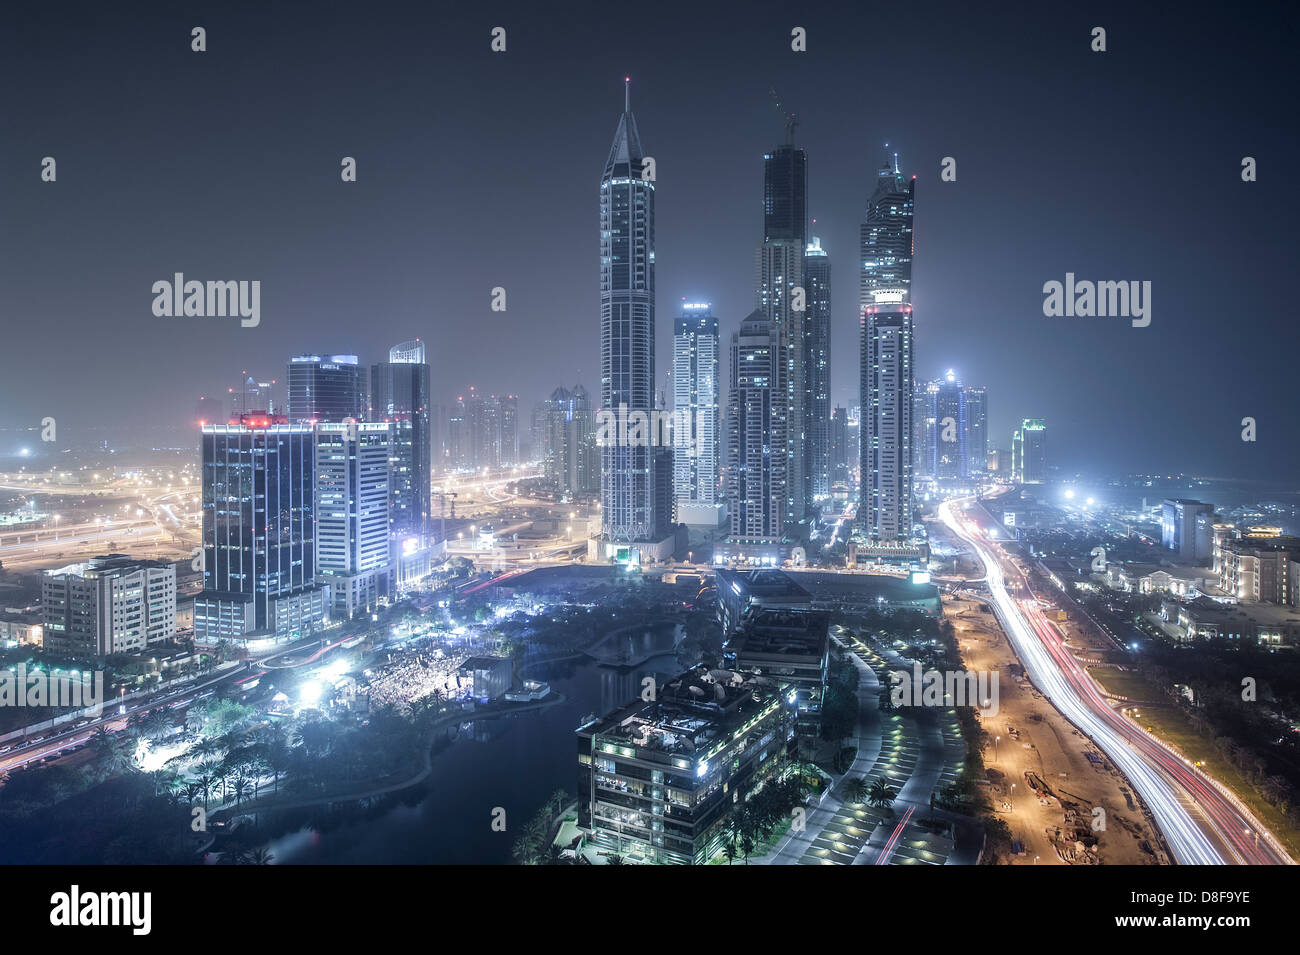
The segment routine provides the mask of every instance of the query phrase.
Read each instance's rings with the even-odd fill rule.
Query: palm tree
[[[274,860],[274,855],[264,846],[256,849],[251,852],[248,857],[249,864],[258,865],[267,865],[272,864]]]
[[[883,779],[877,779],[869,788],[867,798],[870,805],[876,808],[890,808],[897,794]]]
[[[623,856],[619,854],[615,853],[606,857],[606,865],[625,865]]]
[[[865,779],[859,777],[849,780],[845,785],[845,796],[848,801],[856,803],[862,802],[868,791],[868,787]]]
[[[236,808],[238,808],[244,799],[249,798],[253,792],[253,784],[249,779],[243,776],[239,776],[233,781],[232,790],[236,800]]]

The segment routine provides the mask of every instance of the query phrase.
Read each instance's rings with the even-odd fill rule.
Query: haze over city
[[[1298,211],[1282,160],[1297,145],[1290,124],[1256,120],[1287,113],[1284,37],[1233,18],[1168,17],[1119,5],[1072,13],[1026,6],[985,11],[957,5],[799,10],[811,53],[792,56],[783,4],[706,7],[656,5],[652,18],[591,4],[562,17],[535,7],[512,10],[509,53],[492,56],[477,15],[391,6],[212,10],[203,58],[168,39],[190,28],[184,12],[122,18],[92,4],[30,9],[0,34],[0,68],[10,92],[0,185],[0,290],[6,352],[24,357],[7,369],[0,455],[49,414],[66,430],[135,444],[158,440],[145,429],[188,427],[195,400],[238,384],[241,372],[282,381],[286,356],[313,350],[379,360],[391,342],[420,337],[428,343],[435,402],[450,403],[470,386],[539,401],[558,385],[599,383],[593,189],[629,76],[645,147],[658,161],[657,256],[658,354],[670,355],[671,317],[680,301],[712,301],[725,335],[753,308],[753,250],[761,220],[762,153],[783,139],[770,91],[799,116],[797,140],[809,153],[809,214],[841,284],[856,265],[858,224],[886,146],[917,181],[917,373],[928,380],[953,367],[964,381],[990,385],[990,440],[1003,447],[1023,416],[1050,421],[1057,464],[1068,471],[1191,473],[1241,478],[1296,470],[1300,457],[1285,415],[1290,350],[1268,346],[1286,339],[1293,296],[1286,238]],[[201,279],[260,278],[264,319],[255,330],[220,321],[155,319],[150,285],[179,271]],[[1045,319],[1041,286],[1069,271],[1081,278],[1152,281],[1154,321],[1141,330],[1112,319]],[[857,405],[857,300],[843,283],[833,298],[832,404]],[[1063,39],[1091,20],[1113,23],[1105,57]],[[32,156],[58,159],[58,187],[41,182]],[[1260,156],[1259,181],[1245,185],[1236,174],[1242,155]],[[1204,70],[1205,59],[1248,48],[1227,70]],[[357,158],[357,182],[339,183],[340,157]],[[1241,443],[1240,419],[1259,421],[1259,441]],[[940,182],[940,160],[957,159],[957,182]],[[507,289],[508,311],[490,310],[491,289]],[[79,373],[61,373],[70,348]]]
[[[607,882],[624,936],[686,911],[750,934],[788,926],[802,947],[858,941],[861,909],[879,930],[972,924],[1036,940],[1148,928],[1281,929],[1300,844],[1300,453],[1291,416],[1296,240],[1294,6],[1261,9],[746,3],[434,6],[379,4],[55,5],[0,11],[0,860],[7,925],[192,942],[217,919],[240,946],[343,944],[339,926],[503,929],[536,943],[609,921],[610,903],[556,879],[539,891],[534,867],[637,866]],[[872,867],[816,883],[822,916],[733,904],[676,877],[656,907],[660,866],[692,866],[720,884],[739,866]],[[405,866],[463,866],[447,916]]]

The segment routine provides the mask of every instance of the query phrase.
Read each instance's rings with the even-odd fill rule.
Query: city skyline
[[[1015,898],[1023,928],[1060,923],[1062,886],[1038,868],[1073,868],[1103,891],[1074,921],[1093,929],[1250,927],[1277,902],[1218,866],[1283,873],[1300,858],[1300,460],[1288,415],[1299,187],[1290,182],[1292,47],[1300,8],[1212,14],[1118,6],[979,9],[945,0],[877,9],[777,3],[443,7],[415,4],[113,9],[75,1],[0,12],[0,89],[8,90],[0,178],[0,865],[31,867],[12,905],[20,924],[196,932],[181,866],[222,879],[232,866],[261,866],[275,903],[231,916],[258,941],[329,866],[643,866],[700,865],[717,881],[766,866],[895,866],[978,905]],[[1177,890],[1150,890],[1154,866],[1180,866]],[[929,894],[903,891],[899,918],[930,908]],[[104,866],[98,882],[61,867]]]
[[[761,7],[751,21],[722,30],[711,12],[679,43],[762,51],[750,66],[711,66],[689,85],[653,63],[667,26],[601,47],[602,28],[567,26],[563,38],[537,14],[519,13],[508,52],[492,60],[485,29],[457,22],[447,67],[473,77],[491,108],[481,117],[448,100],[438,125],[506,154],[528,145],[531,165],[552,187],[523,210],[485,190],[498,160],[450,170],[422,137],[364,109],[381,91],[368,76],[331,80],[322,47],[375,53],[381,38],[364,27],[342,38],[338,19],[307,22],[301,48],[276,51],[312,78],[231,124],[224,120],[242,84],[264,82],[272,69],[264,36],[278,21],[214,14],[207,60],[192,61],[182,20],[147,23],[138,42],[157,45],[177,79],[169,89],[126,100],[148,77],[123,77],[122,98],[80,83],[123,27],[105,23],[105,43],[75,54],[88,62],[17,106],[3,160],[16,173],[0,183],[0,199],[12,224],[3,237],[8,344],[33,358],[12,372],[13,396],[0,418],[0,455],[13,452],[43,417],[55,416],[63,434],[141,443],[145,428],[183,428],[199,396],[221,394],[246,368],[252,376],[280,377],[287,356],[321,346],[379,362],[390,343],[419,337],[429,343],[435,403],[446,404],[469,385],[541,401],[558,380],[597,384],[599,352],[588,336],[591,164],[580,161],[607,148],[607,104],[630,74],[644,124],[654,128],[659,187],[657,311],[671,315],[680,300],[712,301],[725,336],[750,312],[749,269],[763,152],[780,139],[782,119],[769,102],[772,87],[799,117],[798,142],[808,152],[810,225],[842,276],[834,302],[831,405],[856,404],[855,297],[847,273],[875,168],[896,151],[921,184],[917,378],[932,379],[951,366],[991,386],[989,447],[1004,448],[1023,417],[1049,420],[1061,468],[1246,476],[1298,465],[1279,413],[1286,368],[1281,350],[1219,355],[1219,373],[1235,379],[1233,401],[1223,402],[1169,370],[1199,362],[1204,342],[1224,335],[1218,309],[1203,291],[1193,236],[1214,232],[1227,245],[1251,248],[1255,269],[1223,275],[1268,334],[1281,334],[1289,295],[1279,244],[1267,242],[1295,212],[1295,200],[1267,170],[1250,185],[1237,176],[1241,155],[1281,155],[1291,136],[1236,115],[1236,90],[1271,90],[1268,60],[1262,56],[1219,85],[1195,75],[1181,58],[1191,27],[1153,23],[1144,13],[1115,13],[1111,33],[1140,35],[1146,62],[1116,47],[1103,60],[1053,27],[1053,46],[1018,54],[1019,69],[998,65],[1020,32],[953,10],[971,37],[896,38],[916,67],[904,77],[871,77],[879,109],[857,103],[862,86],[837,82],[850,52],[829,21],[806,20],[817,57],[790,54],[781,15]],[[1043,317],[1041,286],[1066,274],[1153,281],[1154,325]],[[149,284],[178,271],[202,279],[260,279],[263,288],[261,324],[153,317]],[[1063,149],[1056,124],[1034,125],[1032,133],[983,132],[962,114],[997,92],[1031,113],[1067,87],[1084,116],[1106,116],[1095,133]],[[45,327],[65,326],[90,360],[78,380],[117,397],[110,411],[74,387],[50,392]],[[38,12],[3,49],[10,70],[39,60],[54,69],[71,56],[53,22]],[[165,151],[150,132],[153,115],[177,112],[179,96],[214,110],[221,137],[201,132]],[[1196,92],[1196,110],[1162,102],[1162,136],[1145,132],[1153,62]],[[564,237],[529,257],[482,255],[518,229],[548,222]],[[960,89],[947,89],[924,68],[968,45],[984,50]],[[518,84],[525,73],[563,91],[572,108],[538,117]],[[427,75],[417,44],[383,35],[383,47],[405,75]],[[330,120],[318,128],[278,130],[284,111],[331,103]],[[1060,56],[1071,65],[1032,87],[1015,79]],[[1152,170],[1138,190],[1103,188],[1121,169]],[[598,51],[580,68],[551,56],[564,43]],[[1219,189],[1241,195],[1221,209],[1185,199]],[[1245,445],[1239,437],[1243,416],[1259,420],[1259,441]],[[59,159],[57,182],[39,181],[39,158]],[[357,158],[358,182],[339,182],[341,157]],[[1025,210],[1046,207],[1063,227],[1048,230]],[[1031,12],[1019,30],[1048,29],[1048,15]],[[957,182],[940,181],[940,161],[957,158]],[[659,322],[656,351],[668,355],[672,329]],[[493,287],[508,292],[507,312],[490,311]],[[225,78],[228,56],[247,63],[247,75]],[[1209,119],[1218,131],[1211,144],[1191,131]],[[177,216],[214,227],[179,234]],[[71,138],[73,125],[106,135]],[[202,353],[203,368],[189,368],[184,356]]]

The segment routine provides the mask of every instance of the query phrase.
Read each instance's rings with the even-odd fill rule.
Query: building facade
[[[292,358],[288,366],[288,392],[287,417],[291,422],[312,421],[340,422],[348,418],[364,420],[366,408],[362,370],[355,355],[338,355],[326,356],[307,354]],[[256,409],[250,409],[249,413],[255,413]]]
[[[319,629],[326,618],[328,590],[316,582],[315,505],[315,427],[309,424],[291,424],[283,417],[252,413],[233,418],[229,424],[204,426],[201,433],[202,538],[204,587],[195,600],[194,618],[195,636],[201,642],[258,637],[293,638]]]
[[[655,368],[654,235],[655,183],[649,174],[636,123],[630,107],[630,90],[625,86],[625,104],[600,181],[599,213],[600,229],[601,384],[599,411],[649,414],[654,408]],[[602,542],[614,547],[658,539],[664,523],[655,512],[656,486],[652,448],[610,441],[601,447]]]
[[[861,398],[864,422],[861,443],[861,491],[859,517],[862,533],[870,543],[891,546],[911,541],[914,498],[912,440],[914,330],[911,304],[898,302],[865,307],[861,321]],[[879,298],[898,297],[891,293],[876,293]]]
[[[410,429],[400,428],[396,422],[324,423],[316,425],[315,464],[316,573],[318,582],[329,586],[331,619],[348,619],[373,610],[393,592],[389,506],[392,450],[396,437]]]
[[[805,251],[803,267],[808,314],[805,352],[803,361],[805,369],[805,406],[807,410],[807,472],[814,504],[819,511],[830,498],[832,481],[830,424],[831,416],[830,390],[831,308],[831,262],[818,237],[813,235]]]
[[[371,365],[370,420],[400,423],[394,432],[390,510],[392,532],[399,535],[427,533],[430,527],[433,454],[430,394],[430,369],[425,360],[425,347],[422,341],[414,340],[390,348],[388,361]]]
[[[1021,427],[1014,432],[1012,442],[1012,480],[1024,484],[1044,484],[1047,480],[1046,428],[1043,419],[1023,419]]]
[[[720,366],[718,322],[707,304],[686,303],[674,326],[674,367],[673,371],[674,409],[677,414],[677,427],[686,431],[674,448],[674,493],[678,520],[689,525],[717,527],[722,511],[718,490],[720,458],[719,383]]]
[[[589,829],[595,846],[635,861],[657,864],[705,864],[723,848],[730,812],[770,780],[779,779],[789,764],[788,749],[794,733],[793,709],[776,683],[739,671],[709,670],[701,667],[683,674],[659,689],[656,701],[631,703],[578,729],[579,825]]]
[[[81,657],[140,652],[152,644],[172,639],[176,630],[176,568],[172,563],[134,559],[122,554],[111,554],[43,573],[41,580],[42,635],[44,648],[54,654]]]
[[[787,404],[785,387],[787,337],[757,309],[741,323],[731,340],[730,383],[728,413],[728,511],[730,538],[754,545],[780,542],[785,524],[787,458],[779,452],[785,445]]]

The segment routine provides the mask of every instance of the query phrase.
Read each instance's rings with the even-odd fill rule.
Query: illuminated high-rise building
[[[294,638],[319,629],[326,618],[328,589],[319,585],[315,576],[315,430],[311,424],[290,424],[285,417],[253,412],[232,418],[228,424],[208,424],[201,431],[201,460],[203,591],[195,598],[194,625],[196,638],[204,642],[260,636]]]
[[[985,474],[988,468],[987,417],[987,389],[982,386],[966,386],[963,391],[966,411],[966,451],[962,473],[962,477],[975,477]]]
[[[629,87],[625,85],[625,103],[601,177],[599,190],[601,363],[600,412],[607,414],[650,414],[655,408],[655,183],[649,171],[630,103]],[[601,521],[604,556],[631,557],[632,544],[658,540],[667,522],[655,512],[656,486],[654,471],[657,457],[648,446],[632,446],[632,441],[603,441],[601,452]]]
[[[1012,448],[1012,480],[1024,484],[1041,484],[1047,481],[1046,429],[1043,419],[1024,419],[1021,426],[1013,433]]]
[[[785,337],[780,349],[787,366],[783,373],[786,409],[780,416],[786,431],[781,445],[771,444],[771,453],[782,460],[774,461],[771,468],[783,470],[786,499],[781,509],[791,529],[813,511],[812,479],[808,451],[807,355],[810,343],[808,294],[803,274],[807,232],[807,153],[793,143],[793,124],[787,124],[787,141],[764,155],[764,235],[756,254],[756,307],[770,326],[772,334]]]
[[[433,458],[431,438],[430,369],[425,360],[425,349],[422,341],[414,340],[390,348],[388,361],[371,365],[370,420],[394,422],[392,447],[390,497],[390,522],[393,534],[421,534],[428,530],[431,511],[431,473]]]
[[[875,188],[869,200],[860,230],[860,307],[865,308],[876,303],[875,292],[903,292],[900,301],[911,303],[912,261],[914,252],[913,219],[915,176],[907,178],[899,170],[895,153],[892,164],[887,162],[877,171]]]
[[[869,543],[890,546],[905,545],[912,538],[913,487],[912,428],[913,397],[914,337],[912,306],[903,302],[884,302],[889,293],[877,293],[877,304],[865,307],[861,321],[861,400],[862,404],[860,526]]]
[[[745,319],[731,339],[730,384],[727,420],[728,434],[728,493],[727,504],[731,540],[744,545],[776,545],[784,535],[786,495],[786,458],[778,452],[785,442],[787,405],[785,378],[788,368],[788,338],[758,309]]]
[[[717,485],[719,470],[719,381],[720,367],[718,322],[707,304],[686,303],[682,307],[682,315],[675,320],[673,383],[677,427],[682,430],[674,448],[674,489],[677,517],[682,523],[717,527],[720,515]]]
[[[803,262],[803,278],[806,295],[807,314],[804,341],[804,396],[806,447],[805,478],[814,502],[818,506],[831,495],[830,384],[831,308],[831,266],[828,254],[822,247],[820,237],[812,236],[805,251]]]
[[[392,593],[389,520],[391,456],[395,435],[407,422],[353,422],[317,424],[316,428],[315,466],[316,564],[319,582],[330,585],[332,619],[347,619],[376,608],[380,599]]]
[[[288,366],[288,393],[287,416],[291,422],[310,421],[340,422],[349,418],[363,420],[365,416],[365,402],[362,370],[355,355],[338,355],[326,356],[307,354],[292,358]]]

